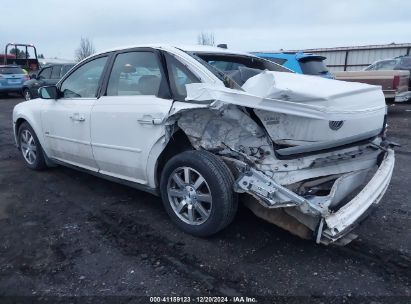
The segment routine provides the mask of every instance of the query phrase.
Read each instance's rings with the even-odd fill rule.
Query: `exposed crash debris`
[[[193,146],[197,149],[203,149],[216,152],[222,155],[236,155],[240,154],[257,161],[273,154],[272,144],[264,130],[245,112],[247,110],[231,105],[225,105],[217,109],[202,109],[194,110],[184,113],[177,122],[178,126],[187,134]]]
[[[372,206],[376,205],[388,186],[394,163],[393,153],[380,145],[387,145],[379,136],[384,128],[385,105],[381,91],[374,87],[358,84],[354,85],[326,80],[327,89],[316,90],[310,79],[299,80],[297,75],[264,71],[248,79],[242,87],[243,91],[230,89],[215,85],[187,84],[188,102],[199,103],[199,110],[191,103],[191,109],[175,109],[179,114],[173,118],[176,123],[185,133],[195,149],[204,149],[225,157],[226,161],[237,169],[234,191],[251,195],[261,206],[254,204],[247,195],[247,205],[257,215],[303,238],[313,238],[319,243],[327,244],[338,240],[345,245],[355,237],[349,233],[365,212]],[[210,102],[209,107],[204,107],[205,100]],[[370,180],[370,173],[374,169],[374,176]]]

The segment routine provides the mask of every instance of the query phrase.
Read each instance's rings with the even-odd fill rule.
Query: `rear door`
[[[160,53],[156,50],[148,48],[139,48],[131,51],[119,52],[116,56],[109,76],[106,82],[106,88],[104,94],[96,103],[92,110],[91,117],[91,133],[93,154],[101,173],[115,177],[147,185],[147,161],[152,147],[165,136],[165,127],[164,122],[171,108],[173,101],[170,96],[167,80],[163,67]]]

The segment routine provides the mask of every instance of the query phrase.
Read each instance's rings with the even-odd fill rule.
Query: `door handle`
[[[137,120],[140,124],[153,125],[158,125],[162,124],[163,120],[162,118],[155,118],[150,115],[144,115],[142,118]]]
[[[72,113],[74,114],[70,115],[70,119],[74,120],[72,121],[77,121],[81,122],[85,121],[85,119],[84,115],[80,115],[79,113]]]

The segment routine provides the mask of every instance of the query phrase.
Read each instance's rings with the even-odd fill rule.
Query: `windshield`
[[[223,81],[226,87],[240,89],[243,84],[250,78],[260,73],[265,70],[284,72],[289,72],[291,71],[279,65],[264,59],[245,55],[224,54],[208,53],[188,53],[199,61],[215,75],[221,80]]]
[[[312,75],[323,75],[329,73],[329,72],[326,66],[325,66],[322,58],[308,57],[309,58],[304,58],[299,60],[301,69],[302,69],[303,74]]]
[[[25,74],[23,70],[21,68],[17,67],[0,67],[0,74]]]

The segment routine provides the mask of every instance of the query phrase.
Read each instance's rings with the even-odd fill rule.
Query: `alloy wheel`
[[[191,225],[199,225],[204,223],[210,217],[212,206],[212,198],[211,191],[208,184],[202,175],[194,169],[189,167],[179,167],[173,171],[168,180],[167,189],[168,198],[172,208],[176,215],[184,222]]]
[[[24,129],[21,133],[20,140],[20,146],[22,154],[27,163],[31,164],[32,165],[36,162],[37,156],[37,148],[34,137],[33,136],[28,129]]]

